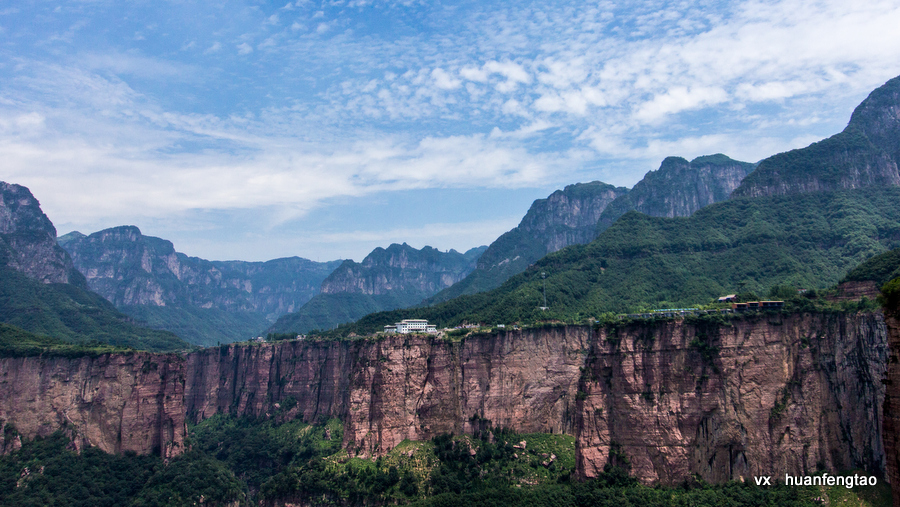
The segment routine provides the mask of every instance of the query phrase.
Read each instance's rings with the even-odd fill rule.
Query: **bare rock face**
[[[858,466],[875,473],[884,469],[880,409],[885,391],[880,381],[887,355],[886,328],[879,314],[800,315],[752,317],[725,325],[691,325],[679,321],[638,323],[615,331],[573,326],[468,337],[462,344],[423,336],[394,336],[377,341],[240,346],[206,350],[189,356],[187,396],[189,418],[196,421],[221,411],[242,415],[263,415],[288,395],[298,400],[298,414],[311,421],[323,415],[341,417],[345,423],[345,445],[352,454],[377,456],[406,439],[421,440],[445,432],[468,433],[492,424],[527,432],[575,433],[580,476],[596,477],[610,460],[612,448],[629,457],[636,476],[648,483],[675,484],[696,474],[711,482],[783,473],[806,474],[821,468],[832,471]]]
[[[90,287],[120,308],[137,305],[212,308],[233,312],[257,312],[272,322],[280,315],[296,310],[316,293],[322,281],[339,262],[319,263],[296,257],[272,260],[267,262],[210,261],[178,253],[170,241],[145,235],[135,226],[121,226],[103,230],[86,236],[80,234],[63,236],[59,241],[71,255],[75,265],[85,276]]]
[[[19,185],[0,182],[0,263],[44,283],[71,283],[85,287],[84,279],[73,268],[72,261],[66,252],[56,244],[56,229],[40,208],[40,204],[27,188]]]
[[[129,450],[173,455],[181,451],[185,418],[196,422],[221,412],[241,416],[275,416],[276,405],[292,397],[297,402],[285,417],[299,417],[309,422],[337,416],[344,421],[344,445],[352,456],[382,455],[405,439],[422,440],[447,432],[470,433],[493,424],[521,431],[575,434],[579,476],[592,478],[622,455],[629,457],[633,474],[646,483],[676,484],[695,475],[713,483],[759,475],[808,474],[820,468],[832,472],[857,466],[875,474],[885,469],[880,410],[886,393],[881,381],[888,355],[887,330],[881,314],[801,314],[753,316],[728,322],[646,321],[599,329],[583,326],[561,326],[471,336],[460,342],[419,335],[352,341],[230,345],[202,350],[185,356],[137,354],[70,359],[33,357],[0,359],[0,418],[13,424],[26,439],[65,427],[80,445],[96,445],[110,452]]]
[[[716,154],[697,158],[689,162],[681,157],[666,157],[658,170],[649,172],[635,185],[631,191],[612,202],[603,212],[596,223],[596,235],[610,226],[620,217],[629,211],[635,210],[647,215],[662,217],[685,217],[708,205],[726,200],[755,166],[749,163],[737,161],[721,154]]]
[[[846,128],[840,133],[804,148],[775,155],[760,162],[758,167],[733,193],[733,197],[753,197],[872,187],[900,186],[900,107],[900,77],[896,77],[872,92],[854,111]]]
[[[135,353],[72,358],[47,357],[3,358],[0,362],[0,420],[12,425],[22,437],[31,439],[37,436],[45,436],[59,429],[66,430],[76,447],[95,446],[109,453],[132,451],[142,454],[152,453],[170,457],[182,453],[185,433],[184,390],[184,360],[175,355],[161,355],[146,353]],[[7,443],[7,452],[15,449]]]
[[[476,260],[484,248],[473,249],[464,254],[455,251],[443,252],[428,246],[418,249],[405,244],[391,244],[388,248],[375,248],[360,264],[350,260],[345,261],[323,281],[321,288],[322,294],[353,293],[372,295],[394,294],[397,299],[405,299],[398,293],[411,293],[413,304],[459,281],[474,269]]]
[[[625,326],[613,332],[603,331],[597,339],[582,387],[581,422],[576,440],[579,474],[585,477],[597,476],[611,459],[612,448],[629,456],[634,475],[647,483],[674,484],[695,474],[707,481],[750,480],[753,475],[810,474],[821,468],[830,471],[859,467],[876,474],[884,469],[884,455],[881,440],[881,406],[885,391],[880,381],[887,359],[886,327],[879,315],[839,315],[759,316],[727,326],[709,326],[670,322],[648,330],[646,325]]]
[[[893,505],[900,507],[900,285],[894,285],[892,289],[886,287],[885,302],[885,320],[889,334],[888,341],[890,349],[890,354],[885,377],[886,391],[883,410],[883,436],[886,458],[886,474],[893,492]]]
[[[186,390],[187,413],[190,420],[198,421],[220,412],[257,416],[268,414],[276,403],[292,396],[297,402],[298,415],[311,422],[321,417],[339,417],[345,421],[345,445],[353,454],[374,455],[386,452],[405,439],[422,440],[447,432],[463,433],[481,429],[487,422],[531,432],[574,433],[575,393],[591,331],[584,327],[565,327],[536,333],[505,333],[495,336],[483,336],[457,343],[421,336],[394,336],[379,341],[314,343],[292,342],[276,345],[248,346],[225,346],[189,354]]]
[[[486,291],[497,287],[512,276],[524,271],[528,266],[546,255],[571,245],[588,243],[594,239],[596,222],[610,203],[628,193],[628,189],[597,181],[566,186],[563,190],[557,190],[545,199],[539,199],[534,202],[518,226],[502,235],[488,247],[478,260],[475,270],[460,282],[439,293],[427,302],[432,303],[445,301],[463,295]]]

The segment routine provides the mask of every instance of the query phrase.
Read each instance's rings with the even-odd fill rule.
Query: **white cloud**
[[[647,122],[657,122],[665,116],[687,110],[697,109],[706,106],[719,104],[728,100],[728,94],[720,87],[709,87],[689,88],[678,86],[670,89],[661,94],[654,96],[653,99],[640,105],[635,114],[637,120]]]
[[[448,90],[452,90],[460,87],[462,82],[440,68],[436,68],[432,71],[431,76],[434,80],[436,86],[441,89]]]
[[[370,21],[369,8],[403,21],[411,2],[296,2],[276,11],[254,8],[228,10],[228,23],[167,21],[150,31],[153,19],[122,28],[104,52],[80,40],[100,16],[92,5],[37,35],[48,51],[22,46],[24,37],[8,37],[12,49],[0,56],[5,79],[0,82],[0,133],[6,173],[37,184],[57,213],[95,217],[150,213],[172,216],[190,209],[252,209],[264,201],[284,208],[286,217],[303,213],[330,198],[418,188],[463,188],[565,184],[591,170],[630,185],[667,155],[693,156],[716,151],[751,161],[836,132],[847,122],[851,108],[869,91],[900,71],[900,5],[894,0],[873,0],[864,4],[835,0],[752,0],[745,2],[628,2],[447,5],[423,3],[412,6],[427,32],[412,24],[390,30]],[[150,52],[166,46],[159,33],[178,34],[179,53]],[[121,42],[144,29],[143,53]],[[236,51],[224,51],[221,41],[234,41]],[[260,58],[238,58],[254,52],[253,40]]]

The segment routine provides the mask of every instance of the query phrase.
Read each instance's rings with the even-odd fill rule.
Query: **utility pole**
[[[544,304],[539,308],[543,311],[549,310],[548,309],[546,297],[546,272],[542,272],[541,274],[543,287],[543,298]]]

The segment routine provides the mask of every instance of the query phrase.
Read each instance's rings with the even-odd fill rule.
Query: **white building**
[[[436,325],[430,325],[426,319],[405,319],[393,325],[384,326],[384,333],[399,333],[403,334],[414,333],[437,333]]]

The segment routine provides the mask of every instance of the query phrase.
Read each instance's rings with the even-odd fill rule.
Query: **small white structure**
[[[436,325],[428,324],[428,321],[424,319],[405,319],[393,325],[384,326],[384,332],[389,334],[394,333],[406,334],[419,332],[430,333],[437,333]]]

